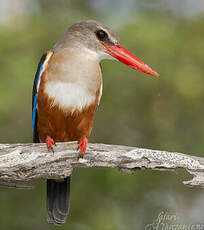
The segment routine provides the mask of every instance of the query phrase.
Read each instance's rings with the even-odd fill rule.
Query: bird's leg
[[[88,141],[89,140],[85,137],[84,137],[78,141],[78,148],[80,151],[79,159],[81,156],[83,159],[83,157],[86,152],[86,148]]]
[[[56,145],[54,140],[49,136],[47,136],[46,139],[46,143],[48,150],[50,150],[54,153],[53,145]]]

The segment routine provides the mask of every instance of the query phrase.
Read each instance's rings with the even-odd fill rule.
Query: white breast
[[[46,76],[45,91],[49,97],[53,99],[53,106],[58,105],[61,109],[65,110],[69,109],[73,112],[76,110],[81,110],[85,107],[95,103],[96,99],[96,93],[100,88],[99,101],[102,93],[102,76],[98,58],[94,52],[89,50],[85,48],[80,48],[79,51],[76,47],[74,48],[64,49],[59,52],[54,54],[52,58],[52,65],[48,66],[48,71],[47,69]]]
[[[70,83],[58,81],[50,81],[52,82],[47,82],[45,86],[45,91],[48,95],[49,97],[53,99],[53,104],[52,106],[58,105],[61,109],[70,109],[73,113],[76,109],[81,110],[85,107],[90,105],[94,103],[96,98],[95,99],[96,95],[90,92],[87,88],[82,85],[75,83]]]

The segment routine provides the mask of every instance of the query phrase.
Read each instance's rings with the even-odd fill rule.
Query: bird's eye
[[[98,30],[97,32],[96,30],[96,35],[99,40],[104,41],[107,37],[108,36],[106,32],[102,30]]]

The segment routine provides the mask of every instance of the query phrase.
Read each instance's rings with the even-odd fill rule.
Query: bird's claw
[[[56,144],[54,140],[49,136],[47,136],[46,141],[46,146],[47,144],[48,151],[52,151],[54,154],[54,150],[53,145],[57,146],[56,145]]]
[[[77,159],[77,160],[82,159],[83,159],[84,155],[84,154],[79,153]]]
[[[89,140],[85,137],[81,139],[78,141],[78,146],[77,150],[81,150],[80,151],[78,158],[79,160],[79,158],[83,158],[83,156],[84,156],[86,152],[86,148],[88,141]]]

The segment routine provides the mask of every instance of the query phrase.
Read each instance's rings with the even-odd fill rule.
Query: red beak
[[[157,77],[159,77],[159,74],[152,69],[147,65],[140,60],[140,59],[135,56],[129,51],[122,46],[120,45],[116,45],[108,44],[104,42],[102,42],[106,49],[106,53],[107,53],[121,62],[132,68],[151,75]]]

